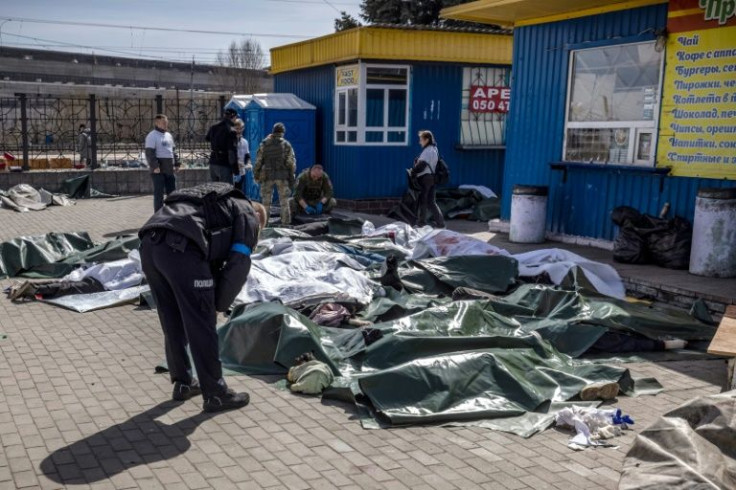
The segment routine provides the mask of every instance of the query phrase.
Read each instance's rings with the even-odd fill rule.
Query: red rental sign
[[[509,109],[510,97],[510,87],[475,86],[475,85],[470,87],[470,93],[469,108],[470,112],[483,113],[507,113]]]

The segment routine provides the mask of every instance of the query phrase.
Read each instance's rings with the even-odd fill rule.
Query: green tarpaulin
[[[78,233],[50,233],[46,235],[16,238],[6,242],[0,243],[0,278],[17,276],[23,272],[29,271],[41,266],[60,261],[64,259],[75,252],[87,250],[95,246],[86,231]]]
[[[677,338],[696,341],[711,338],[716,328],[681,311],[619,300],[586,291],[585,284],[572,278],[564,287],[519,283],[517,260],[503,256],[473,256],[442,257],[402,262],[398,271],[405,290],[401,292],[388,288],[362,310],[358,316],[375,324],[360,329],[320,327],[301,314],[279,304],[255,304],[239,307],[218,331],[224,367],[237,373],[284,374],[296,358],[307,351],[329,364],[338,377],[325,395],[356,403],[371,415],[373,422],[363,421],[366,426],[415,424],[419,423],[472,424],[528,436],[552,424],[555,412],[573,402],[586,383],[617,381],[626,394],[657,393],[662,387],[654,380],[632,380],[626,369],[579,358],[609,331],[635,334],[650,339]],[[293,231],[271,231],[272,236],[289,236],[295,239],[293,252],[334,251],[374,259],[393,244],[386,238],[363,238],[351,235],[307,237]],[[452,292],[461,287],[482,291],[488,298],[451,301]],[[378,272],[373,265],[367,273],[376,280]]]
[[[87,263],[104,262],[126,258],[128,253],[139,246],[139,240],[137,236],[122,236],[96,246],[85,231],[75,233],[49,233],[45,235],[17,238],[0,244],[0,277],[56,278],[64,276],[80,265]]]
[[[469,421],[484,426],[528,436],[550,425],[555,411],[574,400],[582,387],[589,383],[601,381],[617,381],[628,394],[657,392],[662,387],[653,380],[634,383],[626,369],[574,358],[559,349],[571,349],[576,356],[609,329],[624,330],[654,337],[670,334],[694,339],[712,336],[713,329],[679,311],[654,309],[641,305],[594,297],[541,285],[526,285],[506,298],[449,302],[443,299],[433,306],[430,297],[414,297],[400,293],[375,300],[366,311],[366,316],[377,317],[400,305],[399,317],[370,327],[381,332],[380,338],[369,346],[365,342],[365,330],[321,327],[299,313],[277,304],[260,304],[239,308],[219,331],[223,366],[237,372],[264,374],[284,374],[297,356],[310,351],[340,374],[330,393],[342,399],[363,400],[380,423],[394,425],[425,423],[461,423]],[[400,316],[413,301],[419,312],[406,316]]]

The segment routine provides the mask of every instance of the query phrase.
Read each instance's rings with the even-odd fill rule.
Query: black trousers
[[[51,299],[63,296],[77,294],[88,294],[106,291],[104,287],[98,280],[90,277],[86,277],[79,281],[56,281],[43,283],[39,283],[35,288],[35,294],[39,294],[45,299]]]
[[[172,382],[192,383],[192,372],[187,350],[189,346],[201,387],[205,398],[224,394],[227,388],[222,373],[216,329],[215,286],[210,266],[199,248],[183,236],[170,231],[157,230],[147,233],[141,244],[141,259],[143,271],[150,286],[164,334],[166,357]]]
[[[433,174],[426,174],[419,177],[418,180],[420,187],[417,218],[417,225],[422,226],[427,225],[427,214],[431,213],[436,226],[441,227],[445,226],[443,215],[436,202],[436,194],[435,196],[436,186]]]
[[[212,182],[224,182],[229,184],[233,184],[233,175],[231,167],[222,165],[210,164],[210,177]]]
[[[151,176],[153,183],[154,212],[159,210],[163,206],[165,194],[167,196],[176,190],[176,176],[172,174],[168,174],[160,173],[156,174],[152,173]]]

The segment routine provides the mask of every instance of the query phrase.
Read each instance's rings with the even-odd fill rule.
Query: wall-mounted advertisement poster
[[[666,51],[666,63],[657,153],[657,166],[671,166],[673,175],[682,176],[736,179],[736,0],[670,0],[668,15]]]

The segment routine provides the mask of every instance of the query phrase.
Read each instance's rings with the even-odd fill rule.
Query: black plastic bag
[[[647,251],[647,242],[644,236],[642,228],[647,226],[644,222],[644,216],[637,210],[628,206],[619,206],[612,211],[611,215],[612,221],[621,228],[618,235],[614,241],[613,257],[616,262],[638,264],[645,264],[650,262]]]
[[[622,228],[627,222],[631,224],[635,225],[641,221],[642,215],[639,211],[634,208],[627,206],[619,206],[614,208],[611,214],[611,218],[614,224]]]
[[[639,213],[636,209],[626,206],[621,206],[614,209],[611,215],[612,221],[620,227],[620,231],[614,242],[614,248],[613,259],[618,262],[639,264],[654,263],[660,266],[672,269],[688,269],[692,235],[692,228],[689,222],[679,217],[669,220]]]
[[[650,262],[647,252],[647,242],[636,230],[633,226],[625,225],[620,231],[614,242],[613,258],[616,262],[638,264],[645,264]]]
[[[658,265],[666,268],[675,269],[688,269],[691,249],[692,233],[692,228],[689,222],[684,219],[676,216],[673,220],[657,220],[667,222],[663,227],[662,224],[647,234],[647,242],[649,253],[653,262]]]

